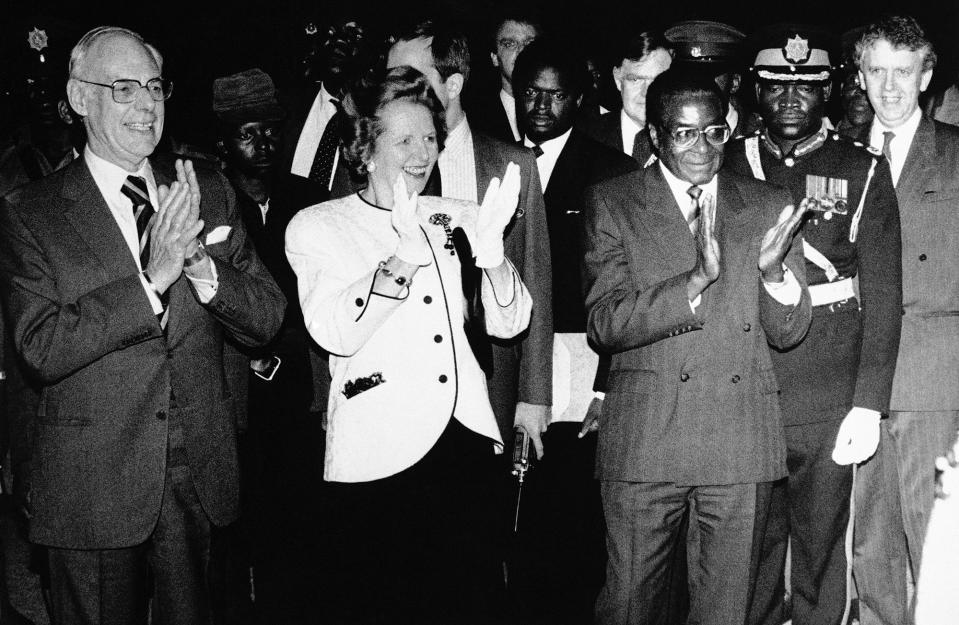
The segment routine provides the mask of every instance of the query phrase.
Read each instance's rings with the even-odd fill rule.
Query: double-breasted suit
[[[182,424],[183,448],[202,509],[214,524],[231,522],[238,513],[237,459],[234,423],[224,375],[223,340],[227,334],[246,345],[266,343],[280,326],[285,299],[250,246],[236,210],[234,193],[220,174],[196,166],[202,195],[201,212],[206,234],[220,227],[230,228],[226,239],[205,246],[216,268],[218,287],[208,304],[200,304],[188,279],[182,275],[169,289],[169,322],[162,331],[139,278],[137,265],[83,158],[64,169],[7,197],[0,212],[0,269],[4,299],[16,344],[28,370],[43,385],[35,425],[30,496],[32,541],[69,549],[108,549],[143,544],[156,526],[163,496],[171,420]],[[157,184],[170,184],[173,168],[152,162]]]
[[[665,612],[670,545],[674,544],[687,497],[695,496],[699,546],[690,549],[698,558],[690,563],[691,620],[720,623],[744,619],[747,600],[753,510],[760,498],[757,486],[786,475],[785,451],[778,399],[778,387],[766,343],[783,348],[799,342],[809,326],[811,313],[798,236],[784,261],[798,282],[801,295],[796,305],[781,304],[763,285],[758,267],[761,239],[791,199],[785,191],[723,170],[717,176],[716,231],[721,250],[721,274],[704,292],[694,312],[686,292],[687,273],[695,266],[697,253],[695,241],[659,164],[614,178],[588,189],[585,255],[589,339],[613,355],[599,433],[597,475],[602,482],[609,560],[606,585],[596,608],[599,623],[652,623]]]

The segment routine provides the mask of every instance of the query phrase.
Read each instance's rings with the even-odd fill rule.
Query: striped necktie
[[[139,245],[139,254],[141,269],[145,269],[148,263],[150,254],[149,229],[151,219],[156,212],[150,201],[146,180],[140,176],[129,175],[124,182],[120,192],[131,201],[136,223]]]
[[[686,192],[692,199],[692,210],[686,221],[694,237],[698,232],[700,216],[700,205],[699,200],[702,193],[702,188],[696,185],[693,185],[688,188]]]

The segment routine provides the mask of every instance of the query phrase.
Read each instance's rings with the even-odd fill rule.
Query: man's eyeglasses
[[[152,99],[158,102],[168,99],[172,94],[173,85],[172,81],[161,78],[152,78],[145,85],[134,79],[122,79],[114,81],[110,84],[101,83],[80,79],[74,79],[84,83],[111,89],[113,101],[122,104],[134,102],[140,89],[145,88]]]
[[[709,143],[714,146],[719,146],[724,144],[730,139],[731,131],[727,124],[708,126],[704,129],[693,127],[678,127],[670,131],[670,135],[676,148],[683,149],[692,147],[699,141],[700,135],[704,135]]]

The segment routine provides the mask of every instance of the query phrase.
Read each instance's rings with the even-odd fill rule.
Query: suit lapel
[[[686,266],[690,259],[695,259],[696,255],[695,241],[691,235],[689,228],[660,168],[652,166],[645,177],[644,220],[652,238],[660,248],[666,263],[672,266]]]
[[[118,225],[86,164],[85,159],[81,158],[73,162],[65,174],[62,195],[68,204],[63,213],[65,218],[74,228],[103,266],[111,279],[117,279],[136,273],[136,263]]]
[[[477,189],[477,201],[482,202],[486,190],[491,179],[495,176],[500,175],[492,168],[497,167],[501,170],[505,170],[505,163],[500,167],[499,159],[495,158],[496,154],[494,150],[490,149],[483,135],[471,131],[474,155],[474,164],[476,175],[475,174]]]
[[[933,166],[935,161],[936,147],[935,127],[932,121],[923,116],[915,134],[905,161],[896,187],[897,195],[902,205],[909,196],[921,196],[924,191],[931,190],[937,190],[934,180],[939,168]]]

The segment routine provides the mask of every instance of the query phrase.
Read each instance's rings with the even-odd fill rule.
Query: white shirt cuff
[[[689,302],[690,307],[693,313],[695,313],[697,308],[701,303],[702,296],[701,294]]]
[[[784,273],[784,278],[782,282],[778,283],[770,283],[762,281],[767,293],[781,304],[788,306],[794,306],[798,304],[802,295],[802,289],[797,280],[789,268],[783,265]]]
[[[188,274],[184,274],[191,281],[196,291],[198,300],[204,304],[209,303],[217,293],[218,285],[218,276],[215,263],[208,256],[207,261],[209,263],[213,279],[194,278]]]

